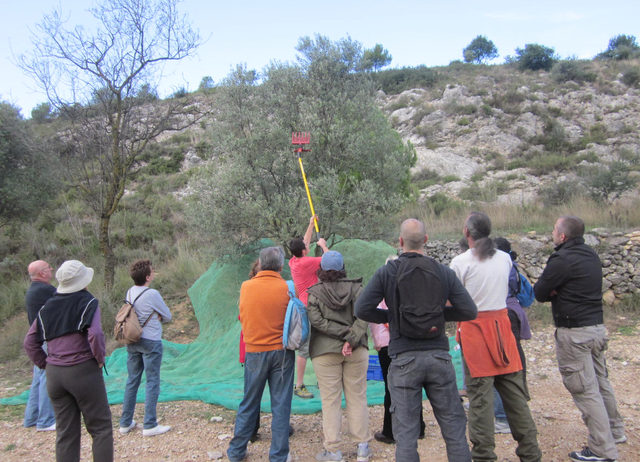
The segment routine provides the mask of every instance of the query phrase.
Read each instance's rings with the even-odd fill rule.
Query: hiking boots
[[[294,386],[294,394],[299,397],[305,399],[309,399],[314,397],[314,395],[306,388],[304,384],[303,383],[300,387]]]

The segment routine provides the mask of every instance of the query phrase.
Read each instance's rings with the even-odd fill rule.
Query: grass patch
[[[621,326],[617,328],[617,332],[622,335],[627,336],[634,336],[637,334],[637,330],[635,325],[628,325],[624,326]]]
[[[2,334],[0,337],[0,362],[5,362],[17,359],[22,355],[24,356],[23,347],[23,341],[29,327],[26,312],[22,312],[12,317],[6,321],[2,328]]]
[[[588,229],[596,227],[606,227],[613,231],[621,231],[640,226],[640,199],[636,198],[624,201],[618,201],[605,208],[601,203],[584,196],[577,196],[560,205],[546,206],[542,203],[524,204],[469,204],[459,207],[455,206],[441,210],[436,214],[427,203],[410,203],[400,213],[400,217],[414,217],[425,221],[430,239],[460,239],[463,223],[470,212],[475,210],[487,213],[492,221],[493,235],[516,233],[525,233],[531,231],[549,235],[558,216],[573,215],[579,216],[585,221]]]

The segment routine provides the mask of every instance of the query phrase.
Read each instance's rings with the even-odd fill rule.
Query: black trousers
[[[391,359],[388,354],[388,347],[383,347],[377,352],[385,386],[384,405],[384,412],[382,433],[388,438],[393,439],[392,422],[392,417],[390,412],[391,398],[388,386],[388,374],[389,366],[391,363]],[[426,424],[425,426],[421,410],[420,425],[420,437],[424,436]]]
[[[94,358],[82,363],[71,366],[57,366],[48,364],[46,368],[47,376],[47,389],[54,409],[56,420],[56,462],[75,462],[80,461],[81,444],[81,414],[84,419],[86,428],[93,440],[92,449],[94,462],[113,462],[114,454],[112,420],[102,372]]]

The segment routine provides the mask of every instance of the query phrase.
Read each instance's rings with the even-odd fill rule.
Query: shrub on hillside
[[[436,72],[423,65],[413,68],[409,67],[405,67],[398,69],[391,69],[379,72],[373,74],[374,79],[380,88],[387,94],[397,94],[409,89],[420,88],[430,88],[438,81],[439,77]]]
[[[573,81],[578,83],[585,82],[593,82],[597,77],[595,73],[588,70],[588,65],[587,63],[575,60],[563,60],[565,61],[560,61],[553,65],[551,73],[554,80],[558,82],[562,82]]]
[[[568,203],[572,198],[585,194],[585,189],[583,185],[577,181],[573,180],[561,180],[549,182],[538,189],[538,195],[545,206],[556,206]]]
[[[542,70],[549,71],[556,60],[554,48],[552,48],[537,44],[526,44],[524,49],[517,48],[516,50],[518,67],[522,70]]]
[[[592,196],[595,200],[607,202],[612,201],[620,197],[623,193],[632,189],[637,184],[637,180],[630,175],[629,168],[625,162],[615,161],[607,165],[603,166],[594,166],[585,168],[581,170],[581,175],[584,177],[586,185],[589,189]]]
[[[451,211],[460,210],[464,207],[463,203],[454,199],[443,193],[437,193],[425,199],[425,205],[432,214],[436,216],[439,216],[446,211]]]
[[[631,87],[637,87],[640,82],[640,67],[632,67],[624,71],[622,77],[622,82]]]

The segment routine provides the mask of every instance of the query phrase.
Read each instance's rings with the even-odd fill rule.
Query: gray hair
[[[262,249],[259,254],[260,268],[262,270],[268,270],[280,272],[282,270],[284,263],[284,252],[282,248],[278,246],[275,246]]]

